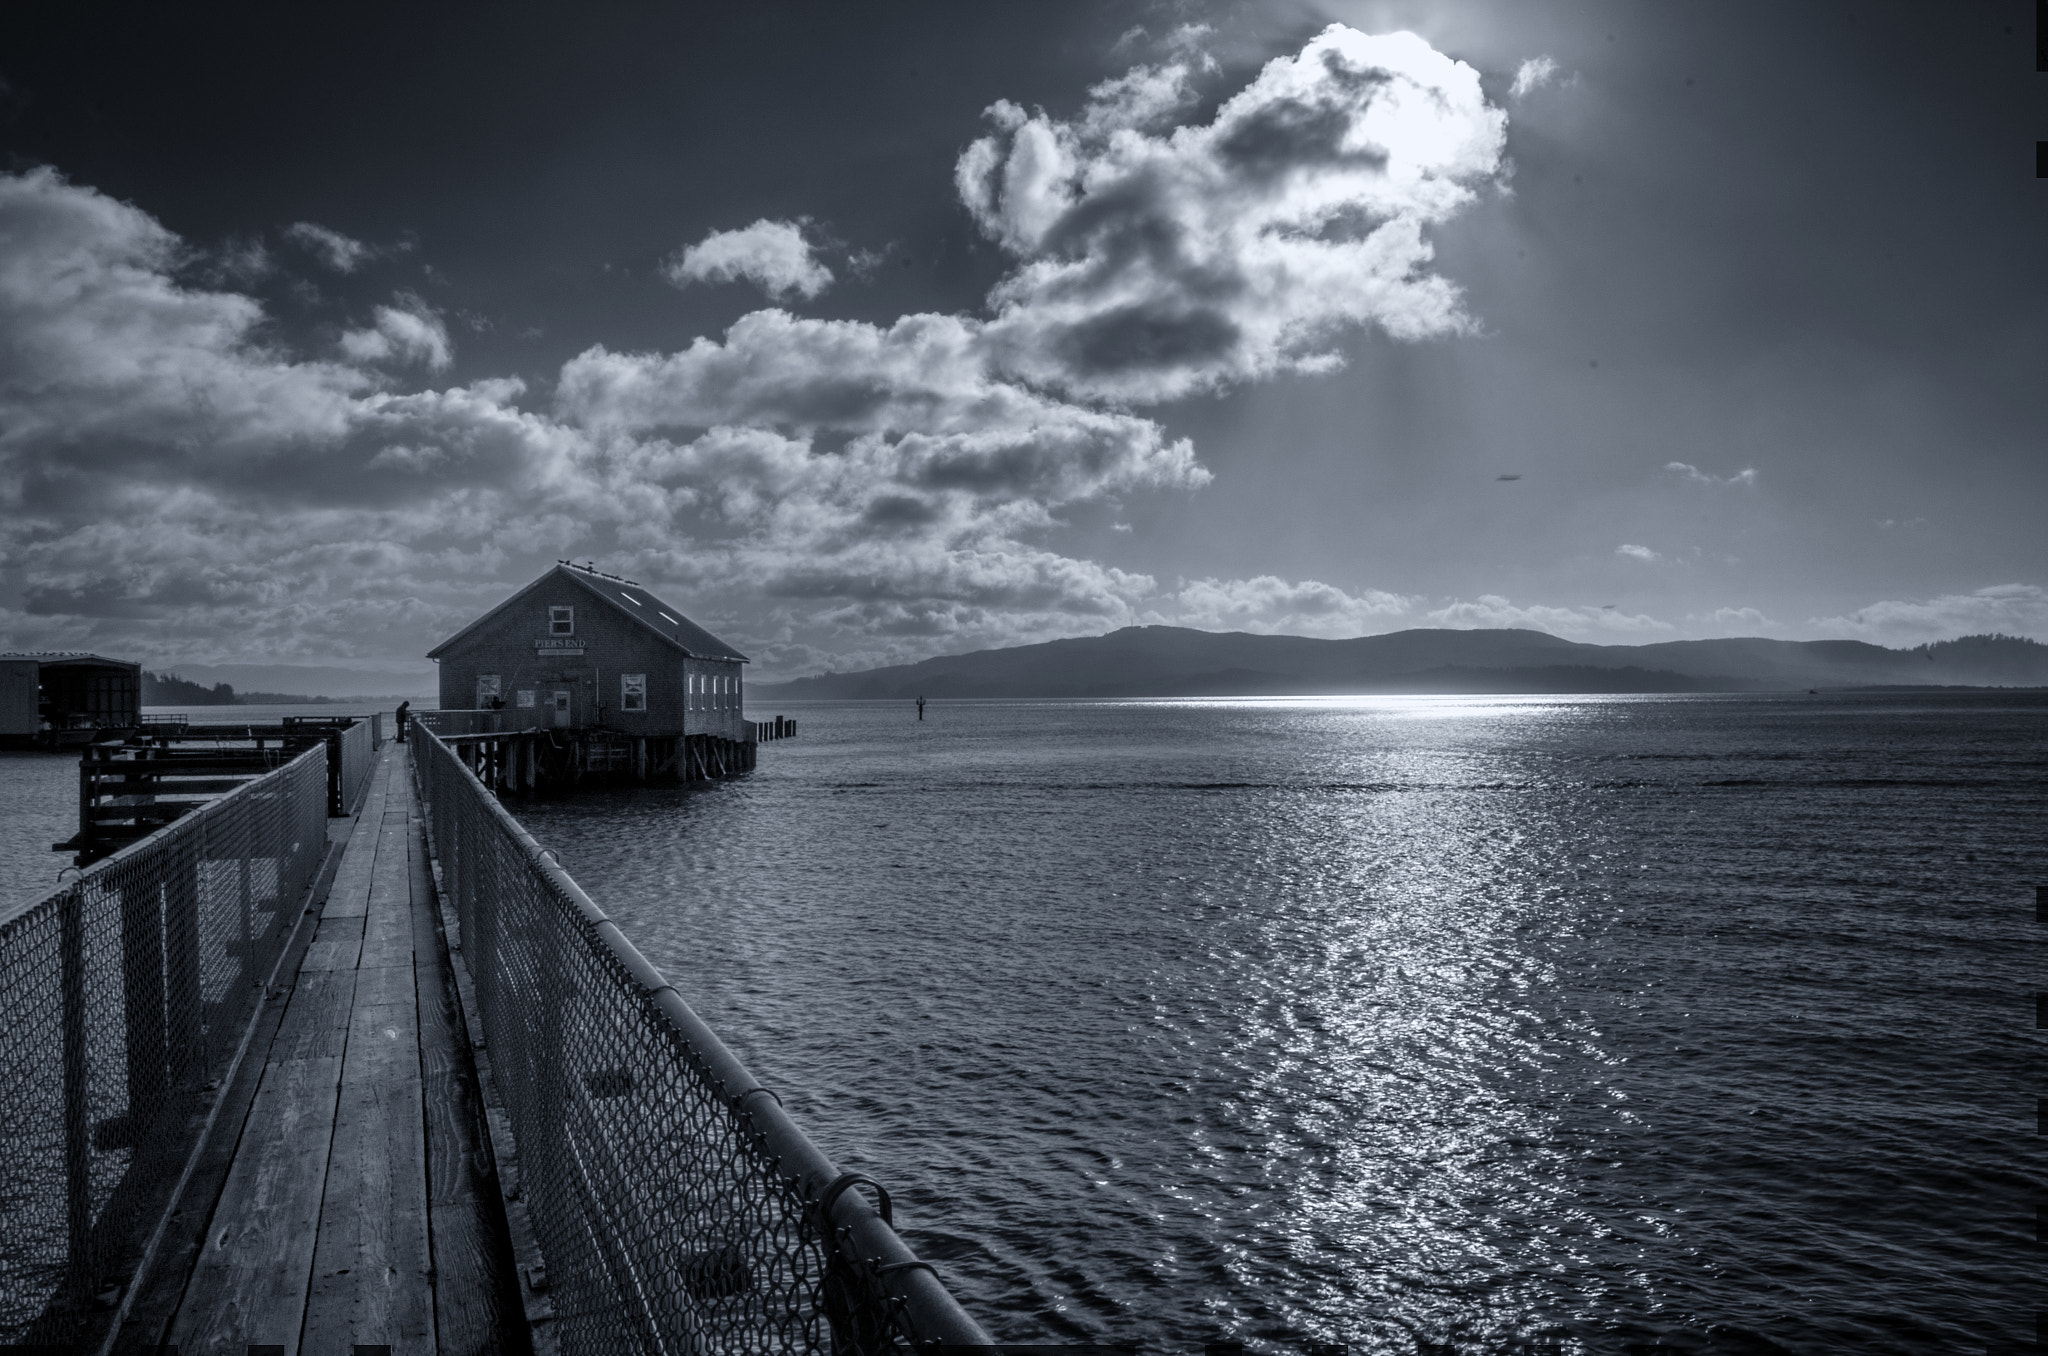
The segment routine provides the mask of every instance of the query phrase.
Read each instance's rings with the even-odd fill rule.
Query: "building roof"
[[[685,617],[679,609],[659,599],[638,584],[566,564],[559,564],[428,652],[428,657],[437,659],[552,578],[564,577],[605,602],[614,612],[634,620],[692,658],[748,662],[748,658]]]
[[[120,660],[88,652],[56,651],[22,651],[0,653],[0,660],[33,661],[44,664],[89,662],[133,668],[139,668],[139,661]]]

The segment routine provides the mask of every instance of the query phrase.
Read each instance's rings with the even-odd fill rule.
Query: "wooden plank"
[[[302,972],[326,970],[351,971],[357,968],[361,953],[366,918],[362,915],[344,915],[338,917],[322,916],[313,942],[301,967]]]
[[[378,832],[379,844],[370,893],[365,943],[360,964],[365,967],[413,964],[413,952],[406,818],[401,800],[397,814],[385,813]]]
[[[310,1279],[314,1246],[336,1114],[343,1055],[329,1052],[335,1031],[346,1029],[353,998],[353,975],[313,975],[295,987],[269,1058],[208,1233],[168,1336],[168,1343],[193,1352],[242,1351],[249,1345],[283,1345],[288,1356],[297,1352]]]
[[[149,780],[165,776],[186,776],[245,773],[258,776],[284,764],[276,759],[253,752],[247,755],[215,757],[183,757],[109,760],[88,765],[94,780],[102,784]]]
[[[360,969],[346,1055],[304,1325],[304,1348],[309,1352],[340,1352],[352,1346],[388,1345],[396,1352],[426,1352],[433,1348],[434,1333],[422,1097],[413,966],[409,964]]]
[[[434,1304],[439,1351],[445,1356],[482,1356],[517,1351],[527,1344],[516,1301],[518,1288],[482,1121],[482,1104],[466,1040],[446,942],[442,935],[421,826],[416,819],[409,827],[407,842],[415,953],[418,957],[420,1050],[424,1088],[430,1236],[435,1277]]]
[[[353,838],[323,912],[323,917],[362,916],[366,914],[374,865],[376,829],[371,825],[363,824]]]
[[[316,1058],[339,1058],[344,1054],[355,979],[353,970],[301,972],[289,996],[283,1017],[265,1055],[266,1065]]]
[[[236,789],[264,774],[252,770],[248,775],[240,777],[212,777],[160,776],[100,780],[96,789],[100,795],[215,795]]]
[[[371,773],[371,785],[355,821],[356,829],[322,916],[361,916],[367,913],[376,857],[381,845],[381,825],[386,797],[385,767],[381,766]]]

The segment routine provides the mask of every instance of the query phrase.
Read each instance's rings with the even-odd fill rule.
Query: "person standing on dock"
[[[395,712],[396,742],[405,742],[410,700],[405,700],[400,703]]]
[[[921,695],[916,698],[917,717],[920,722],[924,720],[925,698]]]

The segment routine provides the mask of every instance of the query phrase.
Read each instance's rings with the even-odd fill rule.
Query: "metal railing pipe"
[[[492,894],[483,878],[503,890],[502,869],[524,869],[569,909],[586,936],[637,994],[638,1005],[679,1041],[700,1082],[746,1129],[756,1178],[784,1181],[802,1206],[829,1262],[813,1291],[840,1349],[932,1343],[988,1348],[990,1339],[892,1228],[886,1196],[876,1187],[881,1212],[852,1186],[869,1179],[841,1172],[623,932],[432,730],[424,727],[415,751],[445,885],[456,900],[464,931],[463,948],[471,966],[505,965],[507,974],[478,974],[486,1044],[500,1052],[534,1036],[537,1020],[500,1008],[523,991],[552,996],[545,1030],[557,1042],[567,1020],[552,1016],[570,972],[554,972],[565,958],[524,915],[508,924],[483,912]],[[612,1156],[629,1148],[596,1131],[579,1138],[560,1118],[594,1103],[577,1100],[586,1094],[607,1105],[659,1071],[584,1066],[579,1078],[565,1076],[566,1051],[523,1049],[505,1058],[532,1077],[537,1119],[514,1116],[514,1134],[540,1135],[552,1146],[580,1146],[580,1173],[627,1170]],[[548,1235],[595,1239],[619,1284],[613,1310],[631,1310],[634,1328],[662,1306],[644,1287],[679,1284],[693,1295],[717,1294],[717,1267],[741,1264],[694,1254],[684,1258],[681,1279],[659,1273],[669,1254],[623,1255],[644,1219],[631,1212],[609,1222],[540,1220],[544,1253]],[[671,1340],[693,1348],[707,1312],[685,1305]],[[638,1203],[661,1195],[649,1181],[609,1182],[618,1195]],[[487,866],[483,827],[488,824],[510,850],[500,865]],[[644,1339],[625,1332],[586,1340],[605,1346],[644,1347]],[[774,1228],[743,1209],[724,1228]],[[517,951],[521,930],[547,953],[530,957]],[[770,1244],[733,1240],[734,1256]],[[474,819],[445,802],[458,797],[477,812]],[[586,1193],[585,1210],[612,1208]],[[511,1025],[505,1032],[492,1027],[493,1011]],[[667,1151],[688,1159],[691,1145]],[[529,1209],[544,1208],[529,1191]]]

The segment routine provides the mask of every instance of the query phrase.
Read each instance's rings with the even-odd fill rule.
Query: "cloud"
[[[205,276],[215,284],[231,282],[247,285],[262,281],[275,271],[275,265],[266,244],[258,237],[231,237],[213,252],[211,260],[203,271]]]
[[[1250,579],[1224,580],[1209,578],[1185,583],[1163,602],[1162,616],[1176,624],[1210,630],[1234,630],[1344,638],[1386,629],[1388,620],[1403,617],[1418,600],[1373,589],[1356,595],[1313,579],[1292,583],[1267,574]]]
[[[1752,489],[1758,483],[1759,473],[1755,468],[1747,468],[1730,476],[1722,477],[1707,473],[1688,463],[1673,461],[1667,463],[1665,469],[1681,476],[1689,483],[1725,488],[1739,487]]]
[[[1565,607],[1542,605],[1518,606],[1498,595],[1483,595],[1472,601],[1457,601],[1425,614],[1431,623],[1456,629],[1507,627],[1534,629],[1569,638],[1607,632],[1617,632],[1638,635],[1671,633],[1674,629],[1670,624],[1646,615],[1625,613],[1617,609],[1587,606]]]
[[[1127,487],[1196,487],[1209,479],[1186,440],[1169,440],[1151,420],[1065,402],[1000,379],[989,370],[978,327],[963,318],[931,314],[906,316],[886,328],[864,322],[802,319],[774,309],[746,315],[731,327],[722,343],[701,338],[687,350],[665,355],[634,355],[593,348],[564,365],[556,407],[564,421],[601,432],[641,434],[748,424],[852,437],[841,455],[887,461],[891,478],[925,491],[1032,496],[1046,503],[1067,502]]]
[[[1056,550],[1068,508],[1206,484],[1193,444],[1133,407],[1276,372],[1332,368],[1341,331],[1372,325],[1403,339],[1453,333],[1468,325],[1450,283],[1429,273],[1425,229],[1462,209],[1499,168],[1503,115],[1482,99],[1475,73],[1407,35],[1378,39],[1333,27],[1191,125],[1202,33],[1177,30],[1158,61],[1099,84],[1071,121],[998,104],[995,130],[961,158],[959,184],[977,220],[1013,257],[984,314],[825,321],[764,308],[672,352],[630,352],[596,344],[563,365],[541,403],[513,378],[410,390],[453,363],[446,320],[419,298],[400,293],[321,357],[293,353],[252,296],[178,277],[186,247],[144,211],[46,171],[0,176],[0,622],[11,644],[75,643],[190,663],[293,655],[374,658],[422,651],[557,555],[597,556],[690,604],[699,619],[764,653],[900,660],[951,649],[1095,632],[1153,617],[1241,629],[1350,634],[1388,627],[1422,604],[1393,594],[1266,576],[1173,582]],[[677,282],[745,278],[780,296],[816,297],[831,280],[797,223],[765,221],[705,238],[667,265]],[[374,250],[305,221],[284,236],[342,273],[360,268]]]
[[[351,274],[367,259],[375,255],[372,247],[332,229],[315,223],[301,221],[286,227],[284,234],[336,273]]]
[[[816,260],[799,224],[761,219],[742,229],[712,233],[696,245],[688,246],[664,265],[664,275],[678,288],[694,282],[732,282],[748,279],[758,284],[773,299],[794,295],[813,300],[833,282],[833,272]]]
[[[1780,629],[1779,624],[1754,607],[1722,607],[1703,618],[1688,617],[1687,621],[1696,624],[1717,635],[1751,636]]]
[[[1873,603],[1846,615],[1812,619],[1809,624],[1826,634],[1894,646],[1909,645],[1967,635],[1997,632],[2048,640],[2048,590],[2038,585],[2012,583],[1981,588],[1967,594],[1949,594],[1923,600],[1889,600]]]
[[[344,365],[287,362],[257,342],[262,307],[243,295],[182,287],[169,276],[179,255],[177,239],[143,212],[86,188],[74,188],[50,170],[0,176],[0,430],[0,504],[16,511],[34,508],[47,495],[105,474],[153,470],[176,476],[197,462],[269,457],[296,439],[337,436],[347,428],[352,398],[372,384],[365,375]]]
[[[1285,371],[1324,372],[1342,363],[1333,343],[1342,331],[1371,326],[1408,341],[1469,330],[1456,287],[1426,269],[1433,253],[1424,229],[1460,212],[1500,170],[1506,116],[1484,99],[1476,70],[1439,54],[1412,33],[1374,37],[1334,24],[1295,55],[1274,59],[1205,124],[1160,130],[1153,125],[1184,102],[1189,62],[1140,69],[1099,86],[1077,119],[1063,121],[1001,100],[987,111],[995,130],[969,147],[955,166],[958,192],[983,232],[1020,261],[992,290],[988,340],[1000,366],[1030,382],[1089,398],[1149,403]]]
[[[444,321],[422,299],[410,294],[400,294],[401,307],[376,306],[373,327],[343,333],[339,344],[345,354],[354,361],[368,363],[395,362],[399,364],[419,364],[437,371],[446,369],[452,362],[452,350]]]
[[[1558,63],[1546,54],[1523,61],[1518,68],[1509,93],[1510,99],[1519,100],[1556,80],[1559,69]]]
[[[1660,561],[1664,558],[1657,552],[1645,546],[1634,544],[1623,544],[1615,547],[1615,554],[1628,558],[1648,563]]]
[[[1077,405],[997,378],[969,320],[909,316],[890,326],[802,320],[765,310],[677,354],[628,356],[594,348],[564,367],[553,412],[522,409],[523,384],[499,379],[436,391],[398,392],[359,364],[444,366],[450,354],[442,320],[409,295],[343,340],[347,362],[296,361],[264,344],[263,308],[248,297],[181,286],[170,276],[179,242],[142,212],[41,171],[0,179],[0,333],[0,555],[27,583],[7,618],[11,642],[152,643],[190,660],[285,652],[284,627],[307,643],[416,652],[436,636],[380,629],[340,632],[308,620],[304,608],[351,591],[439,599],[405,615],[454,623],[504,585],[507,559],[597,551],[657,578],[755,599],[759,620],[846,644],[871,629],[907,645],[1071,632],[1127,622],[1154,581],[1032,545],[1061,505],[1120,491],[1198,486],[1207,479],[1188,443],[1129,413]],[[437,582],[454,561],[460,586]]]

